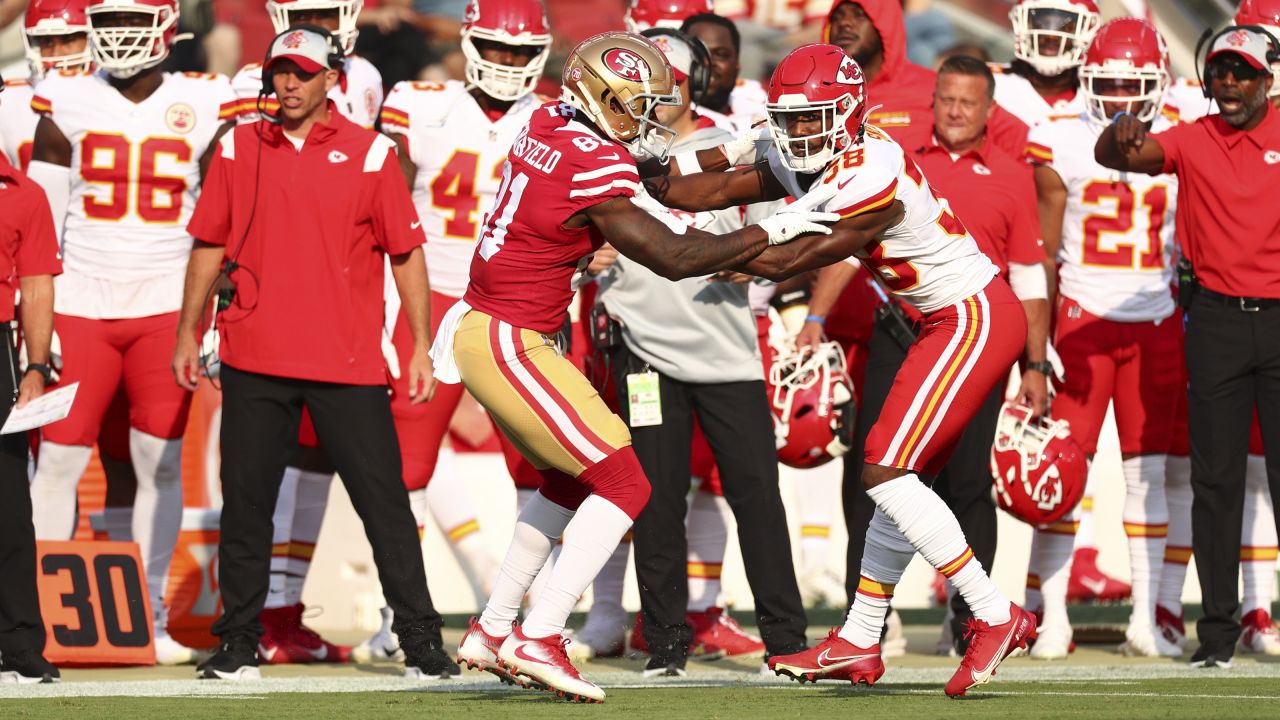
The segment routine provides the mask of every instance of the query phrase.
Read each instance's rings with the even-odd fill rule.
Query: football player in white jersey
[[[953,513],[920,479],[938,473],[975,409],[1006,375],[1025,345],[1027,319],[1020,303],[961,223],[936,196],[916,164],[881,129],[864,124],[868,106],[865,77],[856,62],[835,45],[816,44],[795,49],[779,65],[770,83],[769,109],[773,146],[758,164],[756,143],[735,141],[721,148],[674,156],[671,164],[683,175],[701,168],[722,169],[747,164],[744,170],[652,179],[646,182],[655,199],[671,207],[695,212],[791,196],[841,217],[830,235],[797,239],[794,248],[773,247],[739,269],[777,281],[856,255],[898,298],[921,312],[923,333],[913,345],[867,441],[862,479],[877,509],[868,532],[860,582],[846,624],[814,648],[792,655],[770,657],[767,665],[777,673],[800,679],[828,678],[873,683],[884,673],[879,642],[893,589],[916,551],[947,577],[973,609],[971,644],[945,692],[954,697],[989,679],[1003,659],[1035,637],[1035,617],[1004,597],[973,557]]]
[[[328,95],[343,115],[362,127],[371,128],[375,126],[383,99],[382,75],[369,61],[354,54],[358,31],[356,21],[363,6],[363,0],[268,0],[266,7],[277,34],[295,25],[307,24],[325,28],[337,36],[346,56],[341,80]],[[246,64],[232,79],[233,88],[242,101],[239,109],[241,122],[256,120],[259,111],[258,98],[263,86],[261,63]],[[278,104],[274,97],[265,97],[262,110],[277,112]]]
[[[549,55],[551,37],[541,0],[471,0],[465,11],[461,35],[467,82],[400,82],[391,90],[381,111],[381,128],[397,142],[419,215],[428,238],[427,264],[432,291],[433,334],[448,310],[464,295],[484,210],[493,205],[510,145],[545,99],[533,92]],[[445,532],[475,522],[476,515],[465,481],[451,465],[452,450],[444,446],[450,421],[464,393],[463,385],[438,385],[432,403],[410,404],[405,379],[394,378],[392,410],[400,440],[405,485],[421,528],[428,508]],[[486,598],[498,565],[479,533],[471,533],[454,547],[464,568]],[[397,362],[407,365],[413,341],[396,293],[388,293],[387,329]],[[383,658],[395,652],[397,646],[390,632],[390,612],[383,609],[383,629],[356,649],[356,657]]]
[[[1174,124],[1162,107],[1170,80],[1165,41],[1150,23],[1136,18],[1118,18],[1103,25],[1089,46],[1080,74],[1087,111],[1070,118],[1051,118],[1030,130],[1028,158],[1034,165],[1045,245],[1059,263],[1059,295],[1054,343],[1066,369],[1054,403],[1054,417],[1070,422],[1073,436],[1091,459],[1109,403],[1115,409],[1126,489],[1123,519],[1129,547],[1133,609],[1121,652],[1135,656],[1178,656],[1182,650],[1155,630],[1155,604],[1163,566],[1169,517],[1165,491],[1165,466],[1174,428],[1176,389],[1181,379],[1181,329],[1173,294],[1173,228],[1178,183],[1174,176],[1121,173],[1099,166],[1090,150],[1115,113],[1130,112],[1159,131]],[[1028,587],[1043,596],[1043,620],[1032,656],[1047,659],[1067,656],[1072,634],[1066,611],[1069,569],[1077,520],[1073,516],[1035,532]],[[1036,602],[1036,592],[1029,592],[1029,604]]]
[[[1089,42],[1100,23],[1100,14],[1094,0],[1019,0],[1009,13],[1014,35],[1014,60],[1008,67],[992,66],[996,81],[995,101],[1030,127],[1053,115],[1073,115],[1085,110],[1079,93],[1078,70]]]
[[[191,396],[166,377],[174,345],[178,306],[191,239],[185,230],[199,186],[199,162],[221,121],[234,115],[234,96],[226,77],[191,73],[163,73],[160,68],[177,36],[178,7],[175,0],[89,0],[90,46],[99,71],[92,74],[60,71],[43,79],[31,105],[42,117],[37,124],[30,173],[48,193],[55,217],[63,220],[64,274],[58,278],[55,322],[64,350],[63,384],[80,383],[70,416],[43,428],[40,456],[32,487],[35,524],[39,538],[69,539],[76,524],[76,486],[87,465],[105,413],[121,385],[130,405],[130,448],[138,485],[134,505],[132,536],[139,543],[153,611],[157,660],[162,663],[191,662],[195,653],[171,640],[166,630],[165,584],[182,517],[180,454]]]

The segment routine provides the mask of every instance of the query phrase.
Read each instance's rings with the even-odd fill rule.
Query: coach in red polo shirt
[[[1191,659],[1192,666],[1229,665],[1240,633],[1237,586],[1246,458],[1253,410],[1256,406],[1269,469],[1280,467],[1280,205],[1275,198],[1280,182],[1280,115],[1266,99],[1273,82],[1266,35],[1238,27],[1221,32],[1212,43],[1205,70],[1209,91],[1221,112],[1150,136],[1136,116],[1120,113],[1097,141],[1094,154],[1100,164],[1122,171],[1177,174],[1179,182],[1176,235],[1198,285],[1179,289],[1186,312],[1186,350],[1191,462],[1193,548],[1203,597],[1204,617],[1197,623],[1200,646]]]
[[[7,367],[0,371],[0,425],[7,419],[13,404],[22,405],[42,394],[50,373],[49,362],[53,320],[53,277],[62,271],[51,210],[43,190],[16,169],[0,153],[0,271],[4,274],[0,291],[0,362]],[[0,672],[5,680],[24,682],[53,682],[59,678],[59,671],[42,657],[46,638],[37,595],[36,545],[28,476],[28,446],[25,432],[0,436],[0,577],[4,580],[0,588]],[[24,369],[18,366],[15,340],[9,326],[15,318],[15,290],[22,291],[21,316],[24,343],[31,362]]]
[[[1046,349],[1049,325],[1045,254],[1041,244],[1034,185],[1030,169],[991,144],[986,125],[994,110],[994,79],[985,63],[965,55],[948,58],[938,70],[932,105],[933,122],[900,131],[898,140],[910,160],[916,162],[930,186],[941,196],[1012,285],[1028,317],[1027,361],[1020,396],[1039,413],[1044,412],[1048,401]],[[933,486],[955,514],[977,558],[990,569],[996,550],[996,520],[989,460],[1004,387],[994,389],[961,438],[949,462]],[[905,359],[906,349],[890,331],[897,321],[890,318],[877,322],[870,341],[867,368],[860,400],[856,450],[879,414],[892,381]],[[822,337],[820,318],[831,306],[843,282],[866,283],[847,263],[840,263],[821,270],[810,308],[811,317],[797,342],[803,345]],[[845,511],[851,547],[861,548],[870,514],[865,500],[858,497],[854,512]],[[961,655],[964,650],[964,625],[972,613],[958,594],[953,597],[952,636]],[[860,577],[860,560],[854,561],[850,551],[849,577]]]
[[[428,595],[416,526],[401,481],[400,455],[391,415],[380,342],[383,313],[384,264],[388,257],[416,345],[408,370],[411,399],[422,403],[430,392],[428,283],[422,245],[425,239],[390,140],[347,121],[326,98],[342,68],[341,46],[324,29],[302,26],[277,35],[264,64],[264,82],[280,100],[280,115],[238,126],[220,138],[188,230],[196,240],[189,263],[174,368],[179,384],[193,390],[198,377],[200,324],[213,286],[234,289],[234,296],[219,293],[223,404],[221,432],[223,500],[219,564],[224,612],[212,629],[223,641],[217,653],[198,668],[199,677],[235,679],[258,676],[256,648],[263,629],[258,621],[267,593],[273,514],[283,471],[295,445],[302,408],[306,408],[364,523],[406,661],[406,677],[439,676],[451,669],[440,635],[441,620]]]

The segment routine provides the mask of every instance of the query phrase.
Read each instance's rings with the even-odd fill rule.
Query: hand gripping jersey
[[[865,140],[832,160],[814,186],[835,185],[838,193],[820,208],[847,217],[886,208],[897,199],[906,207],[903,221],[885,231],[878,240],[863,248],[857,255],[862,264],[875,271],[890,291],[926,315],[982,291],[999,270],[980,250],[976,242],[942,200],[937,197],[917,166],[889,136],[875,126],[865,125]],[[794,172],[788,169],[777,154],[776,146],[769,149],[770,168],[792,195],[798,198],[806,193]]]
[[[1029,127],[1033,127],[1052,116],[1069,116],[1086,111],[1083,94],[1077,91],[1070,100],[1061,100],[1051,104],[1046,101],[1026,78],[1014,73],[1003,67],[992,65],[995,82],[995,99],[998,104]]]
[[[382,78],[380,73],[370,62],[359,56],[348,56],[344,63],[344,70],[339,83],[327,94],[345,117],[360,126],[369,129],[374,127],[383,99]],[[243,68],[231,79],[236,96],[241,99],[237,106],[237,121],[241,123],[257,121],[259,112],[257,102],[262,86],[262,66],[258,63],[250,63]],[[278,112],[279,104],[273,94],[263,100],[263,106],[269,112]]]
[[[0,97],[0,149],[12,165],[25,172],[31,160],[35,128],[39,117],[30,107],[34,87],[26,80],[9,80],[4,82],[3,93]]]
[[[572,279],[585,266],[590,255],[603,244],[603,237],[593,225],[571,230],[562,226],[576,212],[616,197],[632,198],[641,190],[634,160],[623,145],[604,138],[576,119],[576,111],[567,104],[552,101],[537,108],[525,130],[516,138],[504,167],[502,180],[494,205],[488,210],[471,266],[471,281],[463,300],[471,307],[517,327],[552,335],[560,329],[573,294]]]
[[[1058,255],[1060,291],[1093,315],[1120,322],[1144,322],[1166,318],[1175,310],[1171,287],[1177,181],[1176,176],[1118,172],[1099,165],[1094,159],[1093,147],[1104,128],[1083,114],[1072,118],[1057,119],[1033,128],[1029,137],[1028,160],[1053,168],[1069,192],[1062,225],[1062,239]],[[1152,132],[1161,132],[1173,124],[1163,112],[1153,120]]]
[[[199,160],[221,123],[234,117],[236,103],[230,84],[224,76],[195,73],[166,73],[159,88],[142,103],[132,103],[109,84],[106,73],[76,73],[64,71],[46,76],[32,100],[32,109],[50,118],[72,145],[70,193],[63,237],[64,273],[56,279],[55,306],[58,313],[93,319],[137,318],[179,310],[187,262],[192,240],[186,230],[200,187]]]
[[[419,170],[413,184],[413,199],[427,236],[426,254],[431,288],[434,292],[460,299],[467,288],[470,264],[485,211],[493,206],[509,149],[542,101],[533,93],[523,96],[497,121],[490,120],[461,81],[439,82],[398,82],[387,98],[381,114],[383,132],[405,136],[410,158]]]

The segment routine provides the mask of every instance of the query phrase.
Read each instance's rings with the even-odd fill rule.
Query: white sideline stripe
[[[634,192],[640,192],[640,185],[636,182],[619,179],[608,184],[585,189],[577,189],[571,190],[570,197],[574,197],[593,196],[601,194],[615,188],[630,189]]]
[[[576,174],[572,176],[571,181],[576,182],[594,179],[618,172],[620,173],[624,172],[635,176],[638,180],[638,173],[636,168],[633,164],[625,163],[619,163]]]

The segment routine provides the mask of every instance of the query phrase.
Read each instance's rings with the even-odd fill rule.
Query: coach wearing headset
[[[1238,581],[1241,524],[1250,423],[1255,406],[1265,445],[1272,495],[1280,491],[1280,204],[1275,203],[1275,188],[1280,185],[1280,113],[1267,100],[1273,84],[1272,64],[1280,60],[1265,31],[1259,26],[1230,27],[1215,36],[1205,62],[1206,94],[1215,100],[1221,112],[1153,135],[1135,116],[1120,113],[1098,139],[1094,153],[1100,164],[1121,171],[1175,174],[1178,178],[1177,238],[1190,269],[1180,268],[1180,300],[1186,310],[1186,350],[1192,493],[1192,542],[1203,598],[1204,616],[1196,626],[1201,644],[1190,661],[1194,667],[1229,666],[1240,635]]]
[[[325,29],[303,25],[277,35],[264,62],[263,95],[275,92],[281,111],[223,133],[212,154],[203,190],[188,228],[195,240],[188,268],[173,369],[179,385],[194,390],[200,370],[199,329],[217,285],[223,403],[221,434],[223,506],[219,558],[223,614],[212,630],[222,638],[218,652],[198,668],[199,677],[230,679],[258,677],[256,646],[262,630],[258,620],[267,593],[273,512],[284,468],[295,445],[302,408],[306,406],[364,524],[405,657],[407,678],[450,675],[452,664],[442,648],[441,619],[429,599],[416,527],[401,481],[400,457],[387,394],[387,377],[380,348],[386,256],[416,343],[408,373],[411,400],[424,403],[432,394],[427,273],[421,245],[425,240],[390,139],[345,120],[325,94],[340,80],[342,49]]]

